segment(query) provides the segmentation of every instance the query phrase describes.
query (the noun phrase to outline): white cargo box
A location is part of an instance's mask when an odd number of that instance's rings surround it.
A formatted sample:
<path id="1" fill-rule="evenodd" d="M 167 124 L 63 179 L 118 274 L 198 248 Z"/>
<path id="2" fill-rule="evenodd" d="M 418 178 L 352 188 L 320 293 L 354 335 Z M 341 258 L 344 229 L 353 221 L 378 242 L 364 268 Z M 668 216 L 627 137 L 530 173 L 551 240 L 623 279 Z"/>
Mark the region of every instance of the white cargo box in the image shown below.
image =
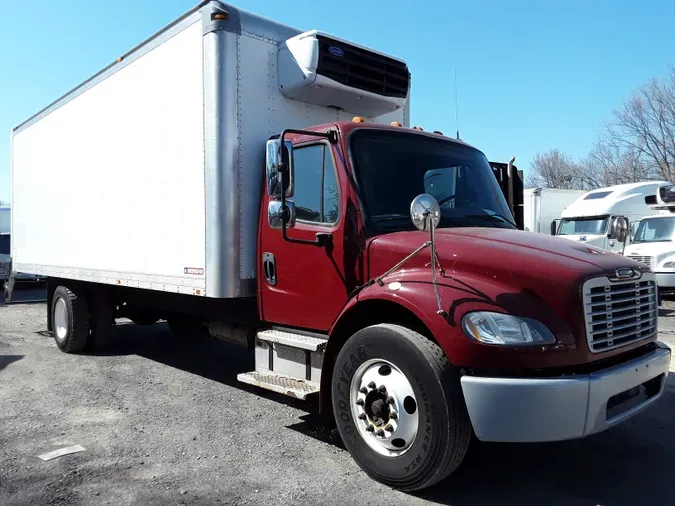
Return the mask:
<path id="1" fill-rule="evenodd" d="M 365 115 L 369 121 L 408 123 L 409 72 L 404 62 L 318 32 L 303 32 L 214 1 L 203 3 L 13 130 L 11 152 L 14 269 L 50 276 L 212 297 L 246 297 L 255 295 L 257 230 L 266 140 L 286 128 L 302 128 Z M 365 58 L 382 63 L 389 85 L 381 86 L 377 73 L 365 80 L 357 64 Z M 280 89 L 280 80 L 288 86 L 287 96 Z M 355 55 L 348 66 L 340 62 Z"/>

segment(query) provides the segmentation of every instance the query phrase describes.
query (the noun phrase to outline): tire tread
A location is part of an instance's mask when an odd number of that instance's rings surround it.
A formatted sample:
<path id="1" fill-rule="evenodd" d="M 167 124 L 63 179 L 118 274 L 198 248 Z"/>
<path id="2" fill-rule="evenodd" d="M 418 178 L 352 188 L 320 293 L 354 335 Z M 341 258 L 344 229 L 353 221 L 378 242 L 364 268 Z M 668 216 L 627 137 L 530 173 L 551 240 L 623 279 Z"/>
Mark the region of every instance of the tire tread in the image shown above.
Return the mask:
<path id="1" fill-rule="evenodd" d="M 454 439 L 449 441 L 440 459 L 441 463 L 437 468 L 436 472 L 423 476 L 421 480 L 400 489 L 407 491 L 414 491 L 429 487 L 445 479 L 460 466 L 466 455 L 472 438 L 473 430 L 463 400 L 463 395 L 459 382 L 455 379 L 456 371 L 441 348 L 435 343 L 423 335 L 404 326 L 388 323 L 383 323 L 374 326 L 384 327 L 404 335 L 411 341 L 418 344 L 428 355 L 431 360 L 431 365 L 437 369 L 440 377 L 445 379 L 445 388 L 447 405 L 452 407 L 449 414 L 451 418 L 449 422 L 457 428 L 454 432 Z"/>
<path id="2" fill-rule="evenodd" d="M 65 353 L 75 353 L 84 349 L 88 342 L 90 334 L 90 317 L 89 306 L 85 298 L 80 296 L 69 287 L 62 286 L 57 288 L 57 292 L 62 288 L 69 302 L 70 330 L 70 334 L 65 345 L 62 349 Z"/>

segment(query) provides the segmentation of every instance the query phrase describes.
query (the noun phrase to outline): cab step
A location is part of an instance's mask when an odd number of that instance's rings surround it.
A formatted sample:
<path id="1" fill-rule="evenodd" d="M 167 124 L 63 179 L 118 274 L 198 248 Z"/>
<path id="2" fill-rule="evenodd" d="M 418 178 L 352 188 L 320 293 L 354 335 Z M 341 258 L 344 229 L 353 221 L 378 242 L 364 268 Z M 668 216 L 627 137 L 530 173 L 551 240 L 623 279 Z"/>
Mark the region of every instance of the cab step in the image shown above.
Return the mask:
<path id="1" fill-rule="evenodd" d="M 277 343 L 295 348 L 303 349 L 314 352 L 320 351 L 324 351 L 327 343 L 327 339 L 325 339 L 276 330 L 265 330 L 257 333 L 257 338 L 262 341 L 273 343 Z"/>
<path id="2" fill-rule="evenodd" d="M 272 391 L 295 398 L 306 401 L 308 396 L 319 392 L 319 384 L 285 375 L 272 372 L 261 372 L 256 371 L 252 372 L 239 374 L 236 378 L 241 382 Z"/>
<path id="3" fill-rule="evenodd" d="M 257 333 L 255 341 L 255 371 L 239 374 L 237 378 L 242 382 L 296 398 L 305 400 L 310 395 L 318 392 L 321 379 L 321 370 L 327 339 L 279 330 L 265 330 Z"/>

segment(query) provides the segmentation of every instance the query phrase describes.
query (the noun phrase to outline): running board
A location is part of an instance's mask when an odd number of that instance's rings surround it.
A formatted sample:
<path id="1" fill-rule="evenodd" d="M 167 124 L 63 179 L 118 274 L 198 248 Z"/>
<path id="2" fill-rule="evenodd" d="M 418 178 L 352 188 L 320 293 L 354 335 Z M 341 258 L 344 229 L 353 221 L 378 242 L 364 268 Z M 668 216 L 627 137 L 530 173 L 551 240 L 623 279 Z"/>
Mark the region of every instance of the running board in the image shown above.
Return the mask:
<path id="1" fill-rule="evenodd" d="M 315 352 L 320 351 L 320 352 L 324 351 L 327 343 L 326 339 L 317 338 L 283 331 L 273 330 L 265 330 L 257 333 L 257 338 L 262 341 L 282 344 L 293 348 L 297 348 Z"/>
<path id="2" fill-rule="evenodd" d="M 286 375 L 278 374 L 271 372 L 261 372 L 256 371 L 252 372 L 239 374 L 237 378 L 240 382 L 258 387 L 302 400 L 307 400 L 308 396 L 319 392 L 319 384 L 313 382 L 295 378 Z"/>
<path id="3" fill-rule="evenodd" d="M 253 385 L 296 398 L 305 400 L 310 394 L 318 392 L 321 379 L 321 370 L 327 339 L 277 330 L 265 330 L 257 333 L 255 341 L 255 371 L 238 375 L 238 380 L 244 383 Z"/>

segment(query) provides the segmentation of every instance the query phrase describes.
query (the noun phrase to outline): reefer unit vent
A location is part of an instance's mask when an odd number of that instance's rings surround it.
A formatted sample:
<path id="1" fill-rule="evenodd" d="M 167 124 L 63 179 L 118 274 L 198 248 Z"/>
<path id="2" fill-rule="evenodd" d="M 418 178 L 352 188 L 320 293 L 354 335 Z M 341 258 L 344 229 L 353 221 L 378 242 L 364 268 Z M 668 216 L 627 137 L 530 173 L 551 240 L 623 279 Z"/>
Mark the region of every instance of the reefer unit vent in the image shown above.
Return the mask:
<path id="1" fill-rule="evenodd" d="M 372 117 L 392 112 L 403 107 L 408 97 L 410 76 L 406 63 L 380 53 L 329 36 L 314 30 L 300 34 L 285 41 L 280 47 L 278 57 L 278 71 L 280 91 L 285 97 L 312 104 L 333 107 L 353 113 Z"/>

